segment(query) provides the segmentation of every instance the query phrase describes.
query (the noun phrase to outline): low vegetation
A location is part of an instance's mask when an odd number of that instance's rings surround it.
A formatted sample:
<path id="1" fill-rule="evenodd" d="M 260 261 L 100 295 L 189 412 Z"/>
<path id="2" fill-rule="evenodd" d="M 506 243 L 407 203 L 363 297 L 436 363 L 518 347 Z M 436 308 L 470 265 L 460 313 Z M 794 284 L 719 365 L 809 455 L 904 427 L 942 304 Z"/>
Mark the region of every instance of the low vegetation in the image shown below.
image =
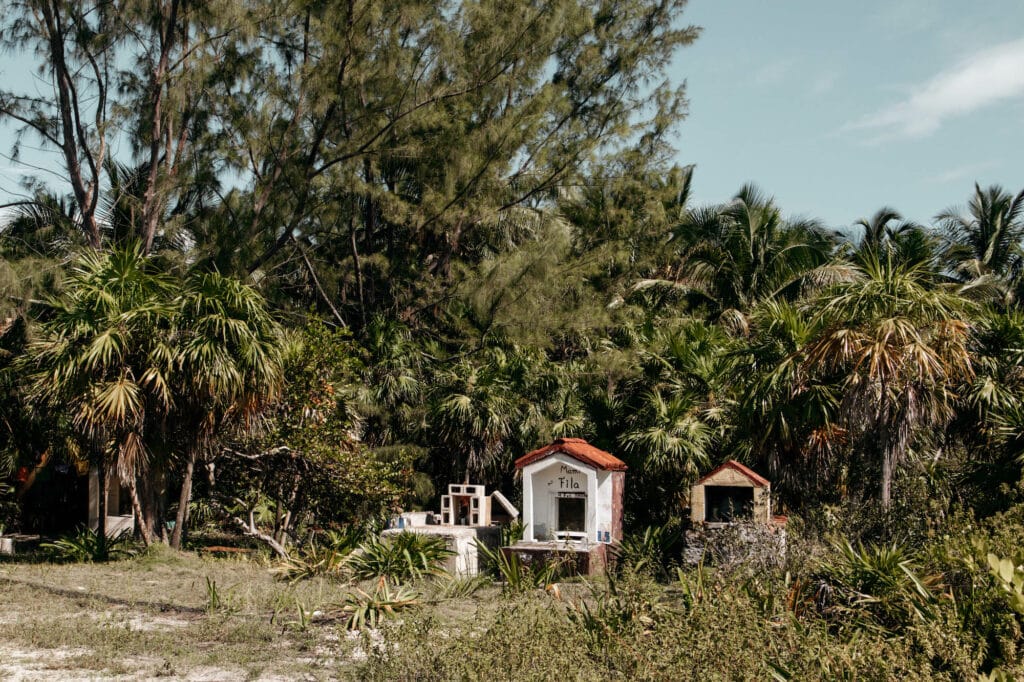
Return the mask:
<path id="1" fill-rule="evenodd" d="M 1015 679 L 1024 674 L 1022 576 L 1018 533 L 1024 505 L 982 522 L 964 516 L 949 521 L 946 531 L 911 550 L 906 544 L 822 539 L 815 534 L 794 531 L 780 565 L 685 563 L 677 539 L 646 532 L 633 540 L 645 551 L 620 556 L 616 569 L 596 578 L 556 578 L 557 565 L 530 568 L 490 552 L 490 572 L 477 578 L 452 578 L 437 569 L 410 571 L 398 577 L 392 560 L 363 565 L 362 572 L 310 574 L 283 581 L 273 575 L 281 562 L 266 553 L 242 560 L 202 558 L 155 548 L 109 563 L 0 563 L 0 593 L 9 607 L 4 616 L 4 652 L 49 651 L 47 668 L 30 668 L 55 679 L 68 670 L 104 675 L 188 675 L 202 670 L 226 680 L 268 675 L 348 679 L 475 679 L 490 670 L 510 679 L 820 679 Z M 650 552 L 660 552 L 678 568 L 672 571 L 651 571 Z M 411 558 L 409 543 L 390 543 Z"/>

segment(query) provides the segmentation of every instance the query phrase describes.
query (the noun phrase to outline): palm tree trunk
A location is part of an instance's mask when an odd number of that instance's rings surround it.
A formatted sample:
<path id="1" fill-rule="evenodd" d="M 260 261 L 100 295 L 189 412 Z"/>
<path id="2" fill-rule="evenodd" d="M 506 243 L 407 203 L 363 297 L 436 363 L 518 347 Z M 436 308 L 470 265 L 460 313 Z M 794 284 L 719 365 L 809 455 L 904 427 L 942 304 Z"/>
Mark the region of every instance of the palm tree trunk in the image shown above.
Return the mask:
<path id="1" fill-rule="evenodd" d="M 175 549 L 180 549 L 185 526 L 188 520 L 192 489 L 194 470 L 197 457 L 194 451 L 189 454 L 184 475 L 179 498 L 179 504 L 176 517 L 175 525 L 171 539 L 171 546 Z"/>
<path id="2" fill-rule="evenodd" d="M 97 523 L 97 534 L 99 538 L 106 538 L 107 534 L 107 524 L 108 506 L 109 488 L 108 471 L 105 457 L 101 457 L 97 466 L 99 481 L 98 520 Z"/>
<path id="3" fill-rule="evenodd" d="M 143 542 L 144 546 L 149 547 L 152 542 L 152 532 L 144 514 L 140 500 L 138 491 L 137 478 L 132 476 L 129 482 L 129 489 L 134 513 L 139 534 Z"/>
<path id="4" fill-rule="evenodd" d="M 885 447 L 882 454 L 881 487 L 881 505 L 884 510 L 889 510 L 891 503 L 891 486 L 893 474 L 893 463 L 894 457 L 890 447 Z"/>

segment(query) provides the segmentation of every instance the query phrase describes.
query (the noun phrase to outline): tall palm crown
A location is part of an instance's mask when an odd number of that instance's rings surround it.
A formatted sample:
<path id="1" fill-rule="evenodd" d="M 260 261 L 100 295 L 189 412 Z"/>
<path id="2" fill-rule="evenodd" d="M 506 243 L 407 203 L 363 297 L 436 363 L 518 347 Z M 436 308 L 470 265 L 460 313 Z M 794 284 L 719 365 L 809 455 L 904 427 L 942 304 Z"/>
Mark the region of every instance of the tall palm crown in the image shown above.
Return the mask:
<path id="1" fill-rule="evenodd" d="M 877 252 L 884 242 L 894 234 L 898 227 L 894 230 L 892 222 L 902 221 L 902 217 L 896 210 L 886 206 L 878 210 L 870 219 L 862 218 L 856 221 L 853 225 L 864 228 L 859 247 L 862 250 L 870 249 Z"/>
<path id="2" fill-rule="evenodd" d="M 255 289 L 215 273 L 194 273 L 181 282 L 157 270 L 153 259 L 144 256 L 138 247 L 102 253 L 91 251 L 80 257 L 69 276 L 64 294 L 52 303 L 49 317 L 42 323 L 40 339 L 31 346 L 29 360 L 33 396 L 53 409 L 70 409 L 72 422 L 87 439 L 103 466 L 111 455 L 123 482 L 129 487 L 143 539 L 150 540 L 156 534 L 154 509 L 144 508 L 136 487 L 151 466 L 168 467 L 175 459 L 166 446 L 180 445 L 185 448 L 185 480 L 174 541 L 180 541 L 180 531 L 191 492 L 191 471 L 198 455 L 226 420 L 249 416 L 275 396 L 282 383 L 278 328 Z"/>
<path id="3" fill-rule="evenodd" d="M 748 312 L 758 303 L 782 295 L 795 295 L 815 270 L 826 265 L 835 243 L 835 237 L 813 220 L 785 220 L 774 200 L 752 185 L 745 185 L 730 203 L 715 208 L 692 211 L 682 232 L 692 244 L 685 250 L 679 269 L 679 280 L 689 283 L 707 298 L 719 318 L 735 311 Z"/>
<path id="4" fill-rule="evenodd" d="M 230 421 L 248 428 L 254 416 L 279 395 L 283 383 L 280 329 L 268 310 L 262 296 L 254 289 L 233 278 L 225 277 L 216 272 L 195 272 L 187 280 L 183 291 L 176 299 L 175 372 L 173 378 L 179 427 L 186 452 L 183 481 L 175 526 L 171 541 L 174 547 L 180 547 L 182 534 L 187 523 L 193 473 L 197 459 L 208 451 L 217 431 Z"/>
<path id="5" fill-rule="evenodd" d="M 1005 277 L 1013 276 L 1020 268 L 1024 254 L 1021 249 L 1024 238 L 1024 190 L 1015 195 L 1005 192 L 999 185 L 993 185 L 983 190 L 976 183 L 975 191 L 968 204 L 967 209 L 950 208 L 935 217 L 945 232 L 946 246 L 945 255 L 949 267 L 966 279 L 972 279 L 990 273 Z"/>
<path id="6" fill-rule="evenodd" d="M 812 375 L 830 377 L 839 382 L 842 399 L 841 419 L 845 427 L 862 440 L 865 451 L 877 453 L 882 505 L 889 506 L 895 469 L 904 460 L 923 431 L 943 424 L 953 417 L 954 386 L 973 375 L 969 351 L 970 328 L 966 315 L 970 304 L 951 290 L 935 284 L 932 272 L 919 264 L 898 263 L 890 254 L 883 258 L 864 258 L 862 280 L 836 285 L 816 302 L 815 323 L 822 331 L 801 351 L 805 368 Z"/>
<path id="7" fill-rule="evenodd" d="M 154 270 L 150 262 L 137 250 L 124 250 L 105 255 L 92 251 L 81 257 L 69 275 L 65 295 L 51 304 L 51 317 L 44 323 L 41 338 L 32 345 L 32 394 L 54 407 L 67 406 L 76 427 L 99 447 L 112 446 L 122 478 L 132 478 L 145 463 L 146 453 L 143 443 L 146 430 L 153 417 L 166 415 L 175 406 L 169 382 L 175 359 L 170 340 L 174 311 L 170 302 L 173 295 L 172 280 Z"/>

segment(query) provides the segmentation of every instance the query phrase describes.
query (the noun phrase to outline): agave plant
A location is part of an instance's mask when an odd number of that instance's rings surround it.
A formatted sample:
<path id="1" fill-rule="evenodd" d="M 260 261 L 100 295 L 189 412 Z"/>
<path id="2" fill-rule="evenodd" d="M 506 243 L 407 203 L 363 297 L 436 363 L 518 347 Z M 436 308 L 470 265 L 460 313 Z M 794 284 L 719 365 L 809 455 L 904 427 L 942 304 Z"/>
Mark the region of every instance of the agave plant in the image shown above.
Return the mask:
<path id="1" fill-rule="evenodd" d="M 84 563 L 103 562 L 131 557 L 136 554 L 135 544 L 127 530 L 112 536 L 105 536 L 92 529 L 82 526 L 73 534 L 62 537 L 52 542 L 42 544 L 41 548 L 48 552 L 54 560 L 65 562 Z"/>
<path id="2" fill-rule="evenodd" d="M 669 580 L 672 567 L 678 560 L 682 549 L 683 537 L 678 526 L 651 526 L 639 534 L 629 534 L 613 550 L 620 569 L 629 569 L 637 573 L 650 573 L 663 580 Z"/>
<path id="3" fill-rule="evenodd" d="M 376 628 L 388 616 L 392 616 L 397 612 L 417 606 L 421 603 L 418 595 L 406 586 L 390 587 L 385 579 L 381 576 L 373 593 L 369 593 L 358 588 L 346 595 L 341 605 L 345 627 L 350 630 L 360 630 L 366 628 Z"/>
<path id="4" fill-rule="evenodd" d="M 839 617 L 856 628 L 893 632 L 915 620 L 926 620 L 932 617 L 936 601 L 935 592 L 939 584 L 939 576 L 920 577 L 914 570 L 912 557 L 905 548 L 895 543 L 888 545 L 865 545 L 860 543 L 855 547 L 848 541 L 834 547 L 836 558 L 822 565 L 822 574 L 817 589 L 818 605 L 826 617 Z"/>
<path id="5" fill-rule="evenodd" d="M 315 539 L 311 541 L 305 551 L 282 559 L 271 568 L 271 573 L 276 577 L 293 583 L 316 576 L 339 574 L 346 565 L 353 552 L 357 549 L 365 534 L 362 529 L 354 526 L 342 531 L 327 531 L 324 535 L 324 541 L 319 542 Z"/>
<path id="6" fill-rule="evenodd" d="M 348 563 L 354 578 L 362 580 L 380 578 L 399 583 L 429 575 L 438 575 L 443 573 L 442 564 L 455 553 L 448 549 L 444 539 L 436 536 L 421 535 L 409 532 L 403 532 L 397 535 L 384 539 L 372 536 L 353 553 Z"/>
<path id="7" fill-rule="evenodd" d="M 499 548 L 492 548 L 482 543 L 477 543 L 477 550 L 486 567 L 493 571 L 502 580 L 503 592 L 508 593 L 515 593 L 535 589 L 545 588 L 553 582 L 563 567 L 563 562 L 557 561 L 543 561 L 532 565 L 523 562 L 516 552 L 505 553 Z"/>

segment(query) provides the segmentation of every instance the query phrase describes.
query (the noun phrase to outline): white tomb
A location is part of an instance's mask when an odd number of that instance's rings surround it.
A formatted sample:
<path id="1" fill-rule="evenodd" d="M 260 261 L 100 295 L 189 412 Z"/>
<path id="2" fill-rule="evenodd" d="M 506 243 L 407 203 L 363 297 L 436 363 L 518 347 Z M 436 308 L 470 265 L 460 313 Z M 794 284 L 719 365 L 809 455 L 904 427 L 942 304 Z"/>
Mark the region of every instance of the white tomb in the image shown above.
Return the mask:
<path id="1" fill-rule="evenodd" d="M 581 555 L 573 559 L 581 572 L 593 573 L 607 560 L 606 547 L 622 540 L 623 499 L 626 464 L 614 456 L 578 438 L 561 438 L 518 459 L 515 464 L 522 474 L 524 540 L 505 550 L 520 554 L 524 560 L 529 560 L 529 555 L 542 558 L 554 554 L 575 553 Z"/>

